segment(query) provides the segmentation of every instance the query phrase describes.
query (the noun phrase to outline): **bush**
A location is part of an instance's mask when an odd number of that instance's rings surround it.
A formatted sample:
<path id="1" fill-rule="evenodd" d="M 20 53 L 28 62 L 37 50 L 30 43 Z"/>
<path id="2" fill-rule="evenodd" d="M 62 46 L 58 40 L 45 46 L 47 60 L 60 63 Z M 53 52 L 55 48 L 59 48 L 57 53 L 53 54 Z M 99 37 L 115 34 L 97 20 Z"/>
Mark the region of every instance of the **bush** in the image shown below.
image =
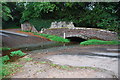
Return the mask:
<path id="1" fill-rule="evenodd" d="M 53 41 L 62 42 L 71 42 L 67 39 L 65 39 L 61 37 L 53 35 L 46 34 L 42 34 L 34 33 L 35 35 L 39 35 L 47 38 Z"/>
<path id="2" fill-rule="evenodd" d="M 120 43 L 120 41 L 105 41 L 93 39 L 89 40 L 79 43 L 81 44 L 79 45 L 119 45 Z"/>
<path id="3" fill-rule="evenodd" d="M 26 55 L 25 53 L 24 53 L 20 50 L 16 51 L 11 52 L 10 56 L 12 57 L 17 56 L 21 56 L 19 57 Z M 7 55 L 5 56 L 0 57 L 1 62 L 4 63 L 9 60 L 12 59 Z"/>
<path id="4" fill-rule="evenodd" d="M 27 55 L 20 50 L 16 51 L 11 52 L 10 56 L 13 56 L 11 57 L 16 56 L 22 56 Z"/>

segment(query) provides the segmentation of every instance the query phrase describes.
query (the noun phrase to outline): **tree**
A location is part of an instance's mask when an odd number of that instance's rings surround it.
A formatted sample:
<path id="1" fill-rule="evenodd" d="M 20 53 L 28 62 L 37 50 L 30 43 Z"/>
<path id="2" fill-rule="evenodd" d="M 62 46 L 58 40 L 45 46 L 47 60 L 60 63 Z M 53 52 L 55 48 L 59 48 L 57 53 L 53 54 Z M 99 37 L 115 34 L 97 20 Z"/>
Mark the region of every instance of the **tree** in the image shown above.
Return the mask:
<path id="1" fill-rule="evenodd" d="M 3 2 L 5 3 L 2 3 L 2 17 L 4 21 L 8 21 L 10 18 L 13 20 L 13 18 L 11 14 L 11 11 L 7 4 L 8 3 Z"/>
<path id="2" fill-rule="evenodd" d="M 44 14 L 47 14 L 52 12 L 57 9 L 56 5 L 49 2 L 36 2 L 38 3 L 32 2 L 34 3 L 28 3 L 26 4 L 26 8 L 22 13 L 21 23 L 22 22 L 23 22 L 27 20 L 30 20 L 31 18 L 35 18 L 39 17 L 42 18 Z"/>
<path id="3" fill-rule="evenodd" d="M 2 19 L 3 19 L 2 23 L 2 27 L 3 29 L 10 28 L 19 28 L 20 26 L 20 21 L 22 14 L 21 14 L 23 11 L 25 7 L 24 8 L 24 3 L 22 2 L 23 3 L 15 2 L 4 2 L 6 3 L 2 3 Z"/>
<path id="4" fill-rule="evenodd" d="M 73 21 L 74 25 L 78 27 L 92 27 L 105 29 L 113 31 L 115 31 L 119 32 L 120 27 L 119 22 L 120 24 L 120 6 L 119 8 L 120 3 L 116 2 L 35 2 L 19 3 L 16 2 L 12 3 L 7 3 L 7 11 L 3 11 L 11 14 L 9 15 L 7 15 L 7 17 L 13 19 L 11 18 L 13 17 L 15 22 L 15 20 L 22 22 L 20 23 L 24 23 L 26 21 L 34 22 L 38 22 L 38 24 L 36 27 L 40 27 L 38 25 L 43 24 L 42 25 L 42 27 L 45 27 L 44 24 L 40 23 L 40 21 L 42 22 L 47 21 L 49 22 L 54 21 Z M 45 22 L 46 25 L 47 22 Z M 4 15 L 3 18 L 5 17 Z M 11 16 L 10 15 L 12 15 L 12 17 Z M 7 18 L 6 20 L 8 20 Z M 32 21 L 33 20 L 35 21 Z"/>

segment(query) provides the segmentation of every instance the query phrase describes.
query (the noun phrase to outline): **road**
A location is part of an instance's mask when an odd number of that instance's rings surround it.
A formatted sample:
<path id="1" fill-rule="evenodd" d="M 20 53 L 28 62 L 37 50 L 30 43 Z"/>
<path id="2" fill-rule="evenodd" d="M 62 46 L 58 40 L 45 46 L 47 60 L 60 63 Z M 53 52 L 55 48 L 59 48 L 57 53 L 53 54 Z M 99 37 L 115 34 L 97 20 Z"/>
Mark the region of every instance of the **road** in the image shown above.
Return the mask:
<path id="1" fill-rule="evenodd" d="M 48 48 L 42 49 L 38 48 L 38 50 L 28 51 L 29 56 L 33 58 L 33 61 L 31 62 L 25 63 L 25 65 L 23 67 L 23 71 L 21 72 L 19 72 L 12 77 L 14 78 L 53 78 L 110 78 L 117 77 L 119 76 L 118 71 L 118 67 L 119 51 L 120 49 L 117 48 L 120 46 L 114 45 L 106 45 L 100 46 L 102 45 L 94 46 L 87 46 L 73 45 L 71 46 L 59 46 Z M 4 46 L 17 48 L 18 47 L 28 47 L 28 45 L 30 45 L 34 47 L 32 44 L 37 45 L 45 44 L 48 42 L 52 42 L 45 39 L 33 36 L 20 33 L 11 32 L 7 31 L 0 31 L 0 36 L 2 36 L 3 47 Z M 54 67 L 48 66 L 48 64 L 34 64 L 35 61 L 41 62 L 42 61 L 50 62 L 52 64 L 63 66 L 65 65 L 75 67 L 90 67 L 98 69 L 97 71 L 92 69 L 86 69 L 76 68 L 73 70 L 65 70 L 57 69 Z M 42 73 L 41 71 L 42 69 Z"/>
<path id="2" fill-rule="evenodd" d="M 49 42 L 47 41 L 49 40 L 38 37 L 25 34 L 13 32 L 12 31 L 0 30 L 0 35 L 2 39 L 2 44 L 3 42 L 2 47 L 18 48 L 21 47 L 26 47 L 33 44 L 39 44 L 45 42 Z"/>
<path id="3" fill-rule="evenodd" d="M 64 48 L 53 48 L 41 50 L 36 50 L 28 52 L 30 57 L 34 58 L 33 59 L 33 61 L 25 63 L 24 68 L 23 66 L 23 71 L 19 72 L 12 77 L 15 78 L 51 78 L 116 78 L 119 76 L 118 71 L 118 59 L 119 53 L 115 50 L 119 50 L 117 45 L 106 46 L 108 45 L 104 46 L 88 46 L 80 47 L 80 46 Z M 69 70 L 65 69 L 60 69 L 53 66 L 51 66 L 47 64 L 42 64 L 38 62 L 46 62 L 51 64 L 55 64 L 59 66 L 70 66 L 74 69 Z M 91 69 L 87 68 L 90 67 L 91 67 Z M 76 68 L 77 67 L 79 68 Z"/>

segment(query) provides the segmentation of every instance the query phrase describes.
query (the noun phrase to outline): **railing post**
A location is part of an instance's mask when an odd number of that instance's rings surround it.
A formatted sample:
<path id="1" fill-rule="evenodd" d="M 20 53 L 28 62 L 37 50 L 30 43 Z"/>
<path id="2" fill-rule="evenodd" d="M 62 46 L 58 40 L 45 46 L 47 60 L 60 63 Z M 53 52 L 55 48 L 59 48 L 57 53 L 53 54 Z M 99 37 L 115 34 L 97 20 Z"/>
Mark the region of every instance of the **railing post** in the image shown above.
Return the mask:
<path id="1" fill-rule="evenodd" d="M 65 32 L 63 35 L 63 36 L 65 40 Z"/>

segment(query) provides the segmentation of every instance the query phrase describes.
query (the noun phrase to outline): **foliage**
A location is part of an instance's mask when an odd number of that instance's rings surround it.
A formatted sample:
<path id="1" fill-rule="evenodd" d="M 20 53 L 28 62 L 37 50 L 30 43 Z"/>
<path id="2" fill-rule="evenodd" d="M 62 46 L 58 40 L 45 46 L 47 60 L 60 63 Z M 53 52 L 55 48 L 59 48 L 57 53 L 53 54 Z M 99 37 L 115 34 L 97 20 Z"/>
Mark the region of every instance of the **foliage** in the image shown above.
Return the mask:
<path id="1" fill-rule="evenodd" d="M 34 25 L 35 28 L 39 31 L 43 28 L 49 28 L 51 24 L 51 22 L 54 20 L 45 20 L 47 19 L 44 20 L 36 18 L 34 19 L 30 19 L 29 22 L 33 25 Z"/>
<path id="2" fill-rule="evenodd" d="M 14 73 L 20 69 L 17 69 L 23 66 L 21 65 L 20 65 L 10 62 L 6 62 L 11 59 L 7 54 L 6 56 L 4 56 L 0 57 L 0 63 L 1 61 L 0 66 L 1 68 L 2 66 L 2 69 L 0 73 L 1 76 L 2 74 L 2 78 L 3 78 L 9 75 Z M 25 55 L 22 51 L 18 50 L 19 51 L 15 51 L 11 52 L 10 56 L 14 57 L 15 55 L 20 56 L 24 56 Z M 28 61 L 32 60 L 32 58 L 26 58 L 26 61 Z"/>
<path id="3" fill-rule="evenodd" d="M 20 50 L 16 51 L 11 52 L 10 56 L 13 56 L 11 57 L 16 56 L 22 56 L 27 55 Z"/>
<path id="4" fill-rule="evenodd" d="M 119 18 L 116 14 L 115 7 L 115 3 L 109 3 L 107 7 L 104 5 L 102 4 L 104 3 L 99 3 L 98 5 L 97 2 L 94 6 L 96 7 L 92 9 L 94 10 L 88 11 L 86 11 L 87 13 L 85 18 L 82 19 L 85 21 L 87 21 L 85 22 L 92 26 L 100 28 L 110 30 L 119 32 L 118 31 L 118 27 L 120 30 L 119 26 L 119 22 L 120 22 L 118 18 Z"/>
<path id="5" fill-rule="evenodd" d="M 43 14 L 46 14 L 52 12 L 56 9 L 56 5 L 49 2 L 36 2 L 38 3 L 32 2 L 34 3 L 29 3 L 26 5 L 26 9 L 22 12 L 22 15 L 21 22 L 23 22 L 27 20 L 31 20 L 29 19 L 33 18 L 31 19 L 39 17 L 43 17 Z"/>
<path id="6" fill-rule="evenodd" d="M 62 42 L 71 42 L 67 39 L 65 39 L 61 37 L 53 35 L 46 34 L 42 34 L 34 33 L 35 35 L 39 35 L 47 38 L 53 41 Z"/>
<path id="7" fill-rule="evenodd" d="M 3 63 L 7 61 L 10 60 L 9 56 L 7 55 L 2 57 L 1 56 L 2 62 Z"/>
<path id="8" fill-rule="evenodd" d="M 24 53 L 20 50 L 16 51 L 11 52 L 10 56 L 12 57 L 17 56 L 21 56 L 19 57 L 26 55 L 25 53 Z M 5 56 L 0 57 L 0 61 L 1 59 L 3 64 L 4 63 L 9 60 L 12 59 L 7 55 Z"/>
<path id="9" fill-rule="evenodd" d="M 12 19 L 14 18 L 12 17 L 10 8 L 7 6 L 7 3 L 2 3 L 2 16 L 3 20 L 7 21 L 11 18 Z"/>
<path id="10" fill-rule="evenodd" d="M 5 78 L 5 77 L 15 73 L 15 72 L 19 71 L 19 68 L 22 67 L 24 65 L 16 64 L 16 62 L 9 62 L 9 63 L 4 63 L 2 64 L 2 63 L 0 63 L 0 69 L 1 69 L 0 74 L 2 76 L 2 78 Z M 19 59 L 22 60 L 22 61 L 25 60 L 25 61 L 31 61 L 32 60 L 32 58 L 23 58 L 23 59 Z M 1 61 L 1 58 L 0 58 L 0 61 Z M 1 68 L 2 68 L 2 69 Z"/>
<path id="11" fill-rule="evenodd" d="M 22 30 L 24 32 L 30 32 L 32 31 Z"/>
<path id="12" fill-rule="evenodd" d="M 43 26 L 43 28 L 47 28 L 51 26 L 50 25 L 51 21 L 73 21 L 75 25 L 75 26 L 80 27 L 88 27 L 92 28 L 92 27 L 105 29 L 113 31 L 120 32 L 120 6 L 119 8 L 120 3 L 118 2 L 25 2 L 6 2 L 8 3 L 3 3 L 3 8 L 4 10 L 3 15 L 6 15 L 7 15 L 7 19 L 6 16 L 2 16 L 5 17 L 5 21 L 4 22 L 6 23 L 11 20 L 9 15 L 13 15 L 11 16 L 13 17 L 15 22 L 19 22 L 24 23 L 25 21 L 29 21 L 31 24 L 35 25 L 35 26 L 39 31 Z"/>
<path id="13" fill-rule="evenodd" d="M 14 21 L 6 21 L 8 22 L 3 22 L 2 25 L 2 29 L 9 29 L 7 28 L 11 29 L 20 28 L 20 26 L 18 22 Z"/>
<path id="14" fill-rule="evenodd" d="M 54 64 L 50 63 L 52 64 L 48 63 L 53 67 L 57 66 L 57 64 Z"/>
<path id="15" fill-rule="evenodd" d="M 43 61 L 39 62 L 43 64 L 48 63 L 44 61 Z"/>
<path id="16" fill-rule="evenodd" d="M 3 29 L 10 28 L 20 28 L 20 21 L 22 14 L 21 14 L 23 11 L 25 7 L 24 6 L 24 2 L 18 3 L 20 2 L 5 2 L 3 3 L 2 4 L 2 27 Z M 6 8 L 7 7 L 8 8 L 6 13 Z M 5 8 L 4 10 L 4 6 L 6 6 L 6 7 Z M 9 15 L 10 15 L 10 16 L 9 17 Z"/>
<path id="17" fill-rule="evenodd" d="M 1 46 L 0 51 L 10 50 L 12 48 L 2 47 Z"/>
<path id="18" fill-rule="evenodd" d="M 3 79 L 6 75 L 7 76 L 14 73 L 20 69 L 17 69 L 23 66 L 21 65 L 20 65 L 13 63 L 8 63 L 6 64 L 1 64 L 2 66 L 2 73 L 1 71 L 0 75 L 2 75 Z"/>
<path id="19" fill-rule="evenodd" d="M 32 58 L 22 58 L 18 60 L 26 61 L 30 61 L 34 59 Z"/>
<path id="20" fill-rule="evenodd" d="M 119 45 L 120 43 L 120 41 L 105 41 L 93 39 L 91 39 L 80 43 L 80 45 Z"/>

